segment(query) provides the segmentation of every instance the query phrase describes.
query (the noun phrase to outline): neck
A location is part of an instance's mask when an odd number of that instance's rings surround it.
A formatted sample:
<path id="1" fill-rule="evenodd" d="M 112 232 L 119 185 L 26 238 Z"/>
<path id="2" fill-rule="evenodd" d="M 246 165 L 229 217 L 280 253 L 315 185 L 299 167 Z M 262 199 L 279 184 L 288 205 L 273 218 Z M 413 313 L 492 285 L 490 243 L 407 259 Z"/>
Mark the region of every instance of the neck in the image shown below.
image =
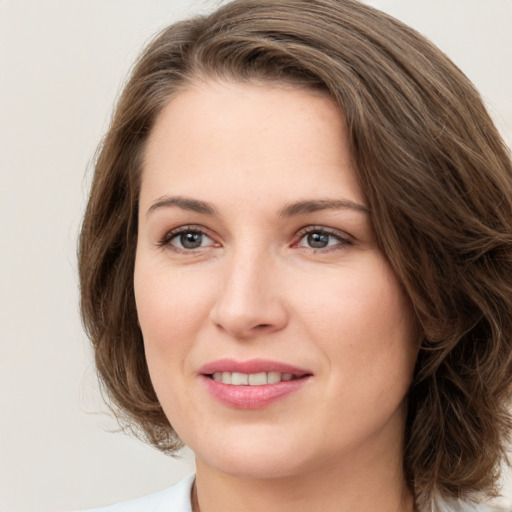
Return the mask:
<path id="1" fill-rule="evenodd" d="M 371 459 L 358 464 L 353 460 L 345 466 L 337 461 L 326 461 L 322 466 L 297 475 L 274 478 L 237 477 L 217 470 L 200 460 L 197 461 L 197 476 L 193 496 L 194 512 L 212 512 L 220 510 L 224 512 L 233 512 L 243 510 L 249 512 L 309 512 L 313 510 L 321 510 L 325 512 L 390 512 L 411 512 L 415 511 L 413 495 L 405 483 L 400 452 L 393 465 L 389 466 L 389 461 Z"/>

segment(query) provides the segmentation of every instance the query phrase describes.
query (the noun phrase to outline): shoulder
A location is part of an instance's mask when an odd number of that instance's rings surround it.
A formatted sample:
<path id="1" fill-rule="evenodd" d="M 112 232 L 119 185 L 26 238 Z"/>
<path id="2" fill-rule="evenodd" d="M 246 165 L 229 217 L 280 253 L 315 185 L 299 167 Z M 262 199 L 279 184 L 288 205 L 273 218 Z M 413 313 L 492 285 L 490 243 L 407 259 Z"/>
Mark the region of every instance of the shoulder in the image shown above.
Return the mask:
<path id="1" fill-rule="evenodd" d="M 117 503 L 109 506 L 91 509 L 81 512 L 181 512 L 192 512 L 191 504 L 190 500 L 191 490 L 195 477 L 193 473 L 173 486 L 151 494 L 133 499 Z"/>

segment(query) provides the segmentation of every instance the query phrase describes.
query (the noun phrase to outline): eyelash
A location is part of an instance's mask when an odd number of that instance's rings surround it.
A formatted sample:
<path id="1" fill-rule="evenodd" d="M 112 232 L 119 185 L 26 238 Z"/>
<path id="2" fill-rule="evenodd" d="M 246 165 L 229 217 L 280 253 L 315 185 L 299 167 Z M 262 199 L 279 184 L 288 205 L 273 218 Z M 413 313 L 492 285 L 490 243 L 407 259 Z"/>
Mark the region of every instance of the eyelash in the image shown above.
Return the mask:
<path id="1" fill-rule="evenodd" d="M 200 226 L 190 225 L 184 225 L 165 233 L 163 237 L 161 237 L 157 244 L 159 248 L 168 247 L 177 252 L 181 252 L 189 254 L 194 253 L 203 247 L 201 247 L 194 249 L 189 249 L 177 247 L 171 244 L 172 240 L 181 235 L 188 233 L 196 233 L 207 237 L 213 240 L 207 233 L 204 227 Z"/>
<path id="2" fill-rule="evenodd" d="M 348 235 L 343 236 L 337 231 L 326 228 L 322 226 L 309 226 L 299 231 L 297 235 L 298 240 L 291 245 L 295 248 L 301 247 L 309 252 L 318 253 L 325 253 L 342 249 L 347 246 L 355 245 Z M 156 245 L 161 248 L 169 247 L 174 251 L 189 254 L 193 254 L 205 247 L 192 248 L 188 249 L 174 246 L 170 242 L 181 235 L 188 233 L 195 233 L 210 238 L 213 242 L 213 238 L 208 235 L 204 227 L 191 225 L 185 225 L 167 232 L 160 239 Z M 306 237 L 312 234 L 326 235 L 335 239 L 339 243 L 321 248 L 317 248 L 304 246 L 300 246 L 300 242 Z M 215 243 L 206 247 L 219 245 Z"/>
<path id="3" fill-rule="evenodd" d="M 343 237 L 339 231 L 329 229 L 323 226 L 309 226 L 298 232 L 298 241 L 293 244 L 294 247 L 299 247 L 300 242 L 307 236 L 313 234 L 327 235 L 337 240 L 338 243 L 324 248 L 302 247 L 305 249 L 314 253 L 324 253 L 342 249 L 346 247 L 354 244 L 353 240 L 346 233 Z"/>

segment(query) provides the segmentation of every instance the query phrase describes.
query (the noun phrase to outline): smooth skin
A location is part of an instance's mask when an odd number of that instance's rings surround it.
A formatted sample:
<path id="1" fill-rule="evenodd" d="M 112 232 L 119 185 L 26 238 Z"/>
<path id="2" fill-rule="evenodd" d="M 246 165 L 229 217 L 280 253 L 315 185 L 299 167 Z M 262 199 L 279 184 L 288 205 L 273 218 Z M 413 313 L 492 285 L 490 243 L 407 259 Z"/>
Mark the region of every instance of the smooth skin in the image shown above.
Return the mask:
<path id="1" fill-rule="evenodd" d="M 338 107 L 322 93 L 281 85 L 205 81 L 191 86 L 171 99 L 156 121 L 146 150 L 140 194 L 139 231 L 134 279 L 137 308 L 152 382 L 164 410 L 177 433 L 196 455 L 197 471 L 194 504 L 195 512 L 241 511 L 406 512 L 414 509 L 412 496 L 404 481 L 402 465 L 406 394 L 412 378 L 417 351 L 417 332 L 411 304 L 376 242 L 369 209 L 352 166 L 343 117 Z M 200 367 L 223 357 L 243 361 L 257 358 L 283 362 L 307 369 L 312 375 L 300 389 L 257 411 L 240 409 L 218 402 L 206 389 Z"/>

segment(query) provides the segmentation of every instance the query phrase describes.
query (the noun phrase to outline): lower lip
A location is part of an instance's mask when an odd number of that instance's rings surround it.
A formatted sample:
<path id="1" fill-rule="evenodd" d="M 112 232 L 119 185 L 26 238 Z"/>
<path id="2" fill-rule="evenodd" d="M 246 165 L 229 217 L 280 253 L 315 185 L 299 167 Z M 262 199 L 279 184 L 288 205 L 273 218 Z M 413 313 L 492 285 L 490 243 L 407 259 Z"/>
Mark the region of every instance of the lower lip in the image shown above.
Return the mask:
<path id="1" fill-rule="evenodd" d="M 243 385 L 231 385 L 218 382 L 207 376 L 202 376 L 207 389 L 212 396 L 220 402 L 230 407 L 240 409 L 259 409 L 270 405 L 299 390 L 309 379 L 309 377 L 305 377 L 288 381 L 282 381 L 278 383 L 257 386 Z"/>

